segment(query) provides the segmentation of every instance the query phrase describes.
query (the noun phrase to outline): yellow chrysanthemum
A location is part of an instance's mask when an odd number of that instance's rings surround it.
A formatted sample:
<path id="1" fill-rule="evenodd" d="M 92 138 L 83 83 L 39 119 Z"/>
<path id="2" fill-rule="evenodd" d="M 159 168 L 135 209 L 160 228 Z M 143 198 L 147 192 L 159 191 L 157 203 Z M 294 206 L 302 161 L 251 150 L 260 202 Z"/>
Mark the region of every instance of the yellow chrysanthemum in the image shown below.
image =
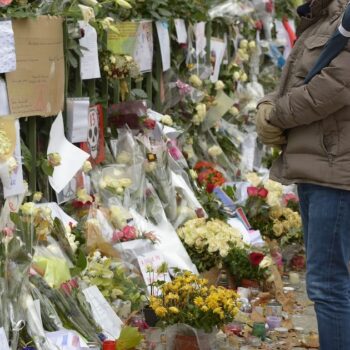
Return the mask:
<path id="1" fill-rule="evenodd" d="M 179 309 L 176 307 L 169 307 L 169 311 L 174 314 L 178 314 L 179 313 Z"/>
<path id="2" fill-rule="evenodd" d="M 160 306 L 156 308 L 155 311 L 156 315 L 161 318 L 162 317 L 164 317 L 167 313 L 167 309 L 165 307 L 161 306 Z"/>

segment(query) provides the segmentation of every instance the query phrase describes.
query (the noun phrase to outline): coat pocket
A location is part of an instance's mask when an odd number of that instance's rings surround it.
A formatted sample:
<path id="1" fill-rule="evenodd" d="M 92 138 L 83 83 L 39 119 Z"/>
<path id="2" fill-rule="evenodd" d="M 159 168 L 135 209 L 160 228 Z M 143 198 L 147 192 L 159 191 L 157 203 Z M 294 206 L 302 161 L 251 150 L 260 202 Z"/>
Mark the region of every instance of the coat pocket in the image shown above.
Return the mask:
<path id="1" fill-rule="evenodd" d="M 329 40 L 330 36 L 326 35 L 312 35 L 304 41 L 304 47 L 303 52 L 300 59 L 297 64 L 296 69 L 296 74 L 298 77 L 305 78 L 309 72 L 314 66 L 323 48 Z"/>
<path id="2" fill-rule="evenodd" d="M 333 157 L 337 156 L 339 149 L 339 131 L 338 124 L 334 117 L 327 117 L 326 119 L 322 120 L 321 124 L 320 122 L 321 128 L 321 133 L 320 131 L 321 141 L 322 147 L 327 155 Z"/>

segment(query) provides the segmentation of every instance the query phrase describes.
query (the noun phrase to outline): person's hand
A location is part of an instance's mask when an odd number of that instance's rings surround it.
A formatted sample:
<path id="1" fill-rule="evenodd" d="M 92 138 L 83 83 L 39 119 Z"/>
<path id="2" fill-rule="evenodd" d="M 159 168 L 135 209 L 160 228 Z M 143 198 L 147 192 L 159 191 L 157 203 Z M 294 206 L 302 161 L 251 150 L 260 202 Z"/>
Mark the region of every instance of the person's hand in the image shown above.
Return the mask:
<path id="1" fill-rule="evenodd" d="M 263 144 L 270 146 L 279 146 L 287 143 L 286 138 L 282 129 L 276 127 L 269 123 L 269 117 L 275 107 L 270 103 L 263 103 L 259 105 L 256 116 L 256 128 L 259 138 Z"/>

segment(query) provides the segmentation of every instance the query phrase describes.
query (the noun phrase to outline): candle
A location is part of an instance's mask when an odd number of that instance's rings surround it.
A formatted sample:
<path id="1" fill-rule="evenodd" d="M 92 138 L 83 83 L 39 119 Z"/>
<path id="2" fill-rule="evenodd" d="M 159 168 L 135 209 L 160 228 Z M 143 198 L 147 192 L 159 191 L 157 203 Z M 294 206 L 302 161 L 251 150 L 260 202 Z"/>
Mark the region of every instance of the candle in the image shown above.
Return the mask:
<path id="1" fill-rule="evenodd" d="M 110 340 L 106 340 L 103 342 L 103 346 L 102 350 L 115 350 L 116 348 L 116 341 Z"/>
<path id="2" fill-rule="evenodd" d="M 300 283 L 300 278 L 298 273 L 296 272 L 290 272 L 289 275 L 289 279 L 291 284 L 296 285 Z"/>

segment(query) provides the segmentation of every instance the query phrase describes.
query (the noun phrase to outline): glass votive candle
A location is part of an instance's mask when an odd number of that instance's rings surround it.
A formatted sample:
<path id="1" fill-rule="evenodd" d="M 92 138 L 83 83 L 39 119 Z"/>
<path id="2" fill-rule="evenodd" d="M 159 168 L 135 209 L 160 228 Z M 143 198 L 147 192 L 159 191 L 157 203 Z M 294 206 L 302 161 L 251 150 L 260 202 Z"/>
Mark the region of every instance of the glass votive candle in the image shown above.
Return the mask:
<path id="1" fill-rule="evenodd" d="M 299 273 L 295 272 L 290 272 L 289 275 L 289 282 L 293 285 L 299 285 L 300 283 L 300 278 Z"/>

